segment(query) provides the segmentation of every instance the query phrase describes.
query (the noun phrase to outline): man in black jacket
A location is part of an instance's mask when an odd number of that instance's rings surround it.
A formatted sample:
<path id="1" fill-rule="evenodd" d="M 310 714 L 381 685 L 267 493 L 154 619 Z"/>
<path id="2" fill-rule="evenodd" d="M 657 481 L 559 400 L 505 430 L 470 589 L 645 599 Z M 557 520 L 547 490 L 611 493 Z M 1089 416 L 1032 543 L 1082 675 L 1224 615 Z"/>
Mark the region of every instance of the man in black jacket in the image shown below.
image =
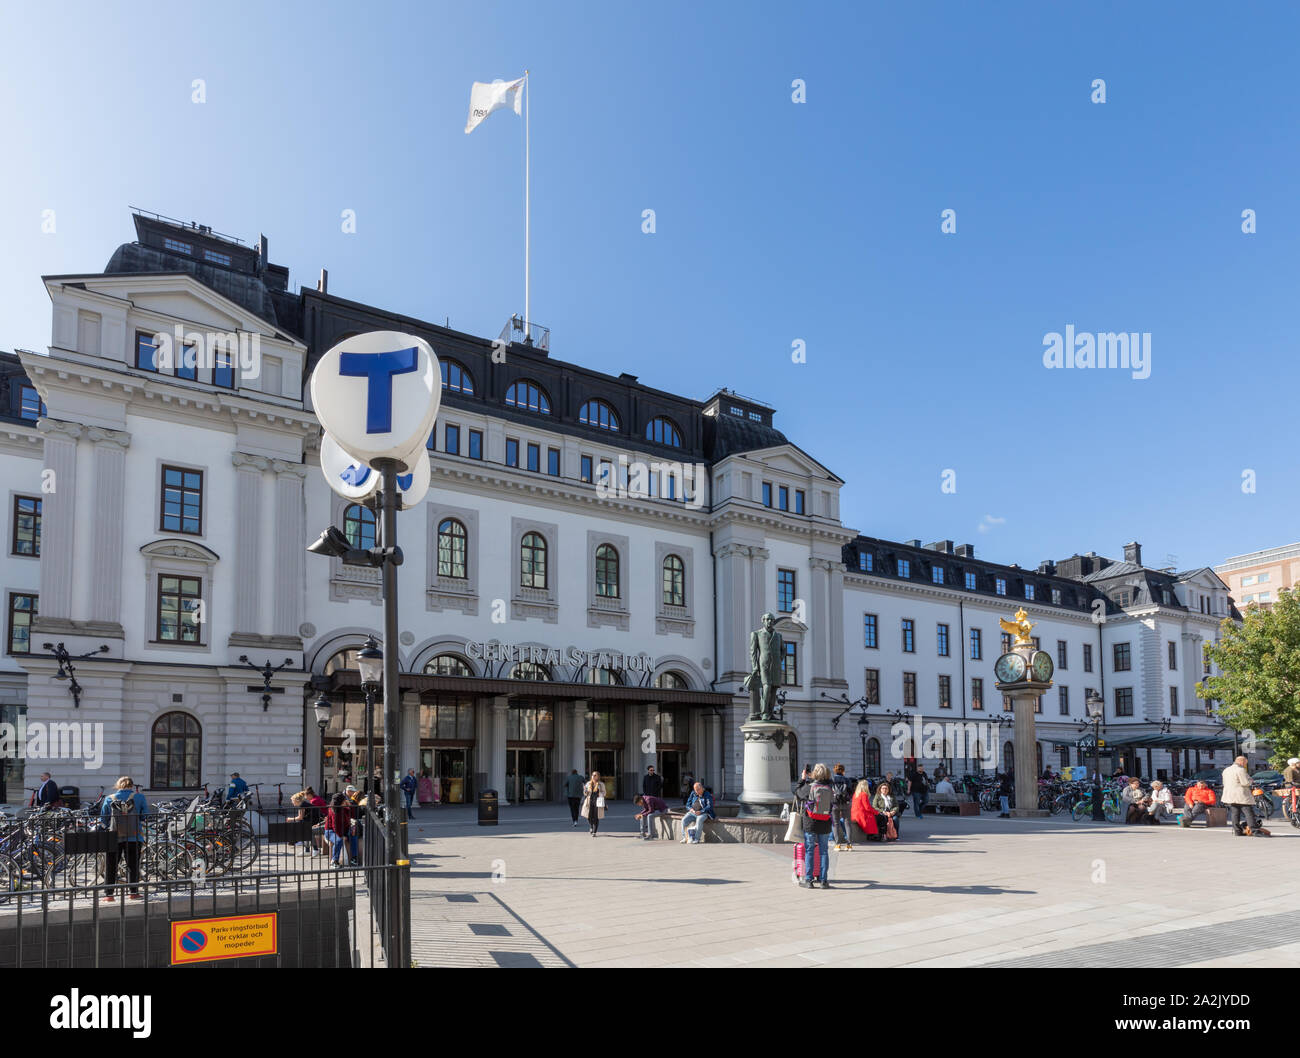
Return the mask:
<path id="1" fill-rule="evenodd" d="M 55 806 L 61 803 L 61 797 L 58 785 L 52 779 L 50 773 L 44 772 L 41 776 L 41 782 L 36 790 L 35 803 L 37 807 Z"/>
<path id="2" fill-rule="evenodd" d="M 655 765 L 649 765 L 647 769 L 647 773 L 643 779 L 643 785 L 642 794 L 648 796 L 661 797 L 663 788 L 663 778 L 656 773 Z"/>

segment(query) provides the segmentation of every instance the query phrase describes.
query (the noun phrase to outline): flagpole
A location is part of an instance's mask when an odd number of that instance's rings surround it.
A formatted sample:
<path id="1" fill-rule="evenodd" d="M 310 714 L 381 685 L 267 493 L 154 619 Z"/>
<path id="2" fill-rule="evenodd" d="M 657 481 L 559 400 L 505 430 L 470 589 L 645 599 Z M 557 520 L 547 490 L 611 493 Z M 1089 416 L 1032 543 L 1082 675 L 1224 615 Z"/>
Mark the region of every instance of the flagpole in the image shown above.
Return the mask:
<path id="1" fill-rule="evenodd" d="M 530 163 L 529 90 L 529 72 L 526 68 L 524 78 L 525 153 L 525 305 L 524 320 L 525 342 L 530 341 Z"/>

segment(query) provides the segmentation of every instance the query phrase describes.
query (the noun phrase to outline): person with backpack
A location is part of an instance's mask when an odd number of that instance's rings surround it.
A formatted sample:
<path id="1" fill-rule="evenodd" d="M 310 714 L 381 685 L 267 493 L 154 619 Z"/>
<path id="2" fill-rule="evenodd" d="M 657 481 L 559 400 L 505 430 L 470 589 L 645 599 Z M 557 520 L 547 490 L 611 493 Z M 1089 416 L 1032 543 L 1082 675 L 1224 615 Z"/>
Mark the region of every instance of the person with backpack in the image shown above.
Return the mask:
<path id="1" fill-rule="evenodd" d="M 834 801 L 834 788 L 831 782 L 830 769 L 823 763 L 818 763 L 812 770 L 811 778 L 799 784 L 795 792 L 803 807 L 804 822 L 804 866 L 801 887 L 813 889 L 814 849 L 820 857 L 821 888 L 829 890 L 829 839 L 832 828 L 832 808 Z"/>
<path id="2" fill-rule="evenodd" d="M 831 780 L 833 789 L 832 816 L 832 831 L 835 837 L 835 851 L 851 850 L 852 846 L 850 841 L 849 820 L 852 808 L 853 788 L 845 773 L 845 764 L 837 763 Z"/>
<path id="3" fill-rule="evenodd" d="M 117 779 L 114 793 L 104 799 L 100 819 L 118 837 L 115 850 L 106 854 L 105 871 L 105 886 L 108 891 L 104 898 L 109 903 L 116 899 L 112 889 L 116 884 L 119 861 L 125 855 L 128 879 L 131 884 L 129 899 L 139 900 L 138 886 L 140 871 L 140 859 L 143 836 L 140 819 L 149 812 L 148 802 L 143 795 L 135 791 L 133 781 L 128 775 Z"/>

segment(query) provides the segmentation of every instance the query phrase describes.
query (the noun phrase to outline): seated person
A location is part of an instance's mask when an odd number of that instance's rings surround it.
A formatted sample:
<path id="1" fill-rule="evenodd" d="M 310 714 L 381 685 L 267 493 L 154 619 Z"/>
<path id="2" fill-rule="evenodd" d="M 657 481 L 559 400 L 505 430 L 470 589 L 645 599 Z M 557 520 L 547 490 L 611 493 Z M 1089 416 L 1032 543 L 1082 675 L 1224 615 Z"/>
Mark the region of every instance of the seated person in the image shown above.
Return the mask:
<path id="1" fill-rule="evenodd" d="M 876 812 L 872 811 L 870 782 L 864 778 L 857 783 L 853 796 L 850 816 L 852 821 L 865 834 L 869 836 L 879 836 L 880 832 L 877 822 Z"/>
<path id="2" fill-rule="evenodd" d="M 634 804 L 642 809 L 633 817 L 638 820 L 640 828 L 640 837 L 645 840 L 652 840 L 654 836 L 652 817 L 668 813 L 668 804 L 660 797 L 649 794 L 639 794 L 634 797 Z"/>
<path id="3" fill-rule="evenodd" d="M 901 818 L 904 805 L 900 797 L 894 795 L 890 785 L 887 781 L 883 781 L 878 785 L 876 793 L 872 799 L 872 806 L 875 810 L 877 815 L 877 824 L 881 834 L 887 833 L 887 822 L 892 819 L 896 834 L 901 835 Z"/>
<path id="4" fill-rule="evenodd" d="M 696 781 L 693 786 L 693 790 L 688 798 L 686 806 L 687 810 L 682 819 L 682 843 L 699 843 L 703 840 L 705 819 L 716 819 L 711 792 L 707 792 L 702 782 Z"/>
<path id="5" fill-rule="evenodd" d="M 1148 822 L 1158 825 L 1165 818 L 1172 818 L 1173 812 L 1172 795 L 1160 779 L 1152 781 L 1152 789 L 1148 799 Z"/>
<path id="6" fill-rule="evenodd" d="M 939 780 L 934 793 L 941 795 L 950 795 L 955 796 L 956 792 L 949 778 L 945 776 Z"/>
<path id="7" fill-rule="evenodd" d="M 1208 807 L 1214 806 L 1217 802 L 1215 792 L 1204 779 L 1199 779 L 1194 786 L 1187 789 L 1184 795 L 1185 806 L 1180 822 L 1180 826 L 1189 826 L 1199 816 L 1206 815 Z"/>
<path id="8" fill-rule="evenodd" d="M 1149 801 L 1141 786 L 1140 778 L 1133 777 L 1129 780 L 1121 795 L 1121 802 L 1126 807 L 1125 822 L 1129 824 L 1146 822 L 1148 814 L 1147 809 Z"/>

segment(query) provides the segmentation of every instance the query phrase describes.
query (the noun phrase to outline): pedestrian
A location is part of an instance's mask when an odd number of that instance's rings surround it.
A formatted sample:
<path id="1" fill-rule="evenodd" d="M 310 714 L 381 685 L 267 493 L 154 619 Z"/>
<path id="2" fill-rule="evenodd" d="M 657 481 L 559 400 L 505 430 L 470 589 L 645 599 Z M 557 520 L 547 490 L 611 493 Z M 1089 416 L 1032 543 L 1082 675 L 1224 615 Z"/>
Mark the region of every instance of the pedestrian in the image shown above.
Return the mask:
<path id="1" fill-rule="evenodd" d="M 845 774 L 845 764 L 837 763 L 831 781 L 833 789 L 832 818 L 832 832 L 835 838 L 835 850 L 839 851 L 852 849 L 849 822 L 852 808 L 853 790 L 852 784 Z"/>
<path id="2" fill-rule="evenodd" d="M 681 821 L 682 838 L 680 843 L 702 843 L 704 836 L 704 824 L 706 819 L 716 819 L 712 794 L 702 782 L 696 781 L 686 806 L 687 810 Z M 692 832 L 691 824 L 695 824 Z"/>
<path id="3" fill-rule="evenodd" d="M 580 811 L 581 815 L 588 820 L 591 837 L 597 836 L 600 821 L 606 810 L 606 789 L 599 772 L 593 770 L 590 780 L 583 786 L 583 798 Z"/>
<path id="4" fill-rule="evenodd" d="M 816 857 L 820 857 L 820 881 L 822 889 L 829 889 L 829 840 L 832 829 L 832 808 L 834 801 L 834 788 L 831 782 L 830 769 L 822 762 L 811 769 L 811 778 L 800 783 L 795 792 L 802 806 L 804 821 L 804 862 L 802 887 L 812 889 Z"/>
<path id="5" fill-rule="evenodd" d="M 1222 773 L 1223 789 L 1222 802 L 1227 809 L 1234 834 L 1238 836 L 1269 836 L 1269 832 L 1258 824 L 1254 810 L 1253 783 L 1247 768 L 1247 758 L 1239 755 Z"/>
<path id="6" fill-rule="evenodd" d="M 415 795 L 417 791 L 418 783 L 414 768 L 409 768 L 407 773 L 401 780 L 400 785 L 405 801 L 405 807 L 408 815 L 412 813 L 412 806 Z"/>
<path id="7" fill-rule="evenodd" d="M 331 867 L 340 867 L 344 842 L 348 841 L 350 854 L 349 863 L 354 866 L 357 861 L 357 839 L 354 832 L 353 809 L 342 792 L 335 794 L 325 816 L 324 834 L 331 847 Z"/>
<path id="8" fill-rule="evenodd" d="M 224 799 L 228 803 L 248 790 L 248 786 L 237 771 L 230 774 L 230 781 L 226 789 Z"/>
<path id="9" fill-rule="evenodd" d="M 139 900 L 138 888 L 142 839 L 141 818 L 149 812 L 149 806 L 144 796 L 134 790 L 133 780 L 128 775 L 117 779 L 114 794 L 104 799 L 100 818 L 116 834 L 117 844 L 115 850 L 106 854 L 105 864 L 106 902 L 116 900 L 111 888 L 116 884 L 119 861 L 125 857 L 130 889 L 129 900 Z"/>
<path id="10" fill-rule="evenodd" d="M 871 800 L 871 790 L 869 781 L 864 777 L 857 784 L 853 797 L 851 811 L 852 822 L 867 836 L 879 836 L 880 832 L 876 819 L 876 814 L 872 807 Z"/>
<path id="11" fill-rule="evenodd" d="M 573 828 L 579 827 L 580 807 L 585 783 L 583 778 L 575 767 L 565 779 L 564 787 L 570 810 Z"/>
<path id="12" fill-rule="evenodd" d="M 634 816 L 638 821 L 640 829 L 640 838 L 644 840 L 654 840 L 654 828 L 653 817 L 668 814 L 668 805 L 662 798 L 653 794 L 637 794 L 634 799 L 634 804 L 640 807 L 641 811 Z"/>
<path id="13" fill-rule="evenodd" d="M 50 772 L 42 772 L 41 781 L 35 793 L 34 801 L 36 808 L 60 808 L 63 804 L 58 785 L 52 780 Z"/>
<path id="14" fill-rule="evenodd" d="M 998 775 L 998 796 L 1001 810 L 998 818 L 1010 818 L 1010 799 L 1012 792 L 1012 784 L 1009 774 L 1004 772 Z"/>
<path id="15" fill-rule="evenodd" d="M 896 838 L 901 836 L 901 819 L 905 804 L 901 797 L 894 795 L 892 786 L 886 780 L 877 785 L 876 793 L 872 800 L 872 805 L 878 817 L 877 826 L 882 836 L 887 838 L 889 825 L 893 823 Z"/>
<path id="16" fill-rule="evenodd" d="M 1193 787 L 1186 790 L 1184 797 L 1184 811 L 1180 819 L 1180 826 L 1189 827 L 1199 815 L 1207 814 L 1208 808 L 1216 805 L 1216 795 L 1204 779 L 1198 779 Z"/>
<path id="17" fill-rule="evenodd" d="M 655 765 L 652 764 L 647 767 L 647 773 L 643 780 L 643 785 L 642 794 L 651 795 L 661 798 L 663 789 L 663 778 L 656 773 Z"/>
<path id="18" fill-rule="evenodd" d="M 917 766 L 911 772 L 908 779 L 908 790 L 917 819 L 921 819 L 923 815 L 923 808 L 928 800 L 928 783 L 923 766 Z"/>

